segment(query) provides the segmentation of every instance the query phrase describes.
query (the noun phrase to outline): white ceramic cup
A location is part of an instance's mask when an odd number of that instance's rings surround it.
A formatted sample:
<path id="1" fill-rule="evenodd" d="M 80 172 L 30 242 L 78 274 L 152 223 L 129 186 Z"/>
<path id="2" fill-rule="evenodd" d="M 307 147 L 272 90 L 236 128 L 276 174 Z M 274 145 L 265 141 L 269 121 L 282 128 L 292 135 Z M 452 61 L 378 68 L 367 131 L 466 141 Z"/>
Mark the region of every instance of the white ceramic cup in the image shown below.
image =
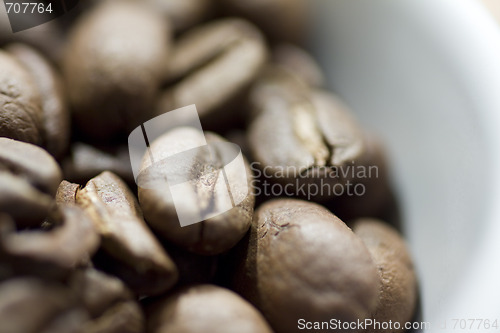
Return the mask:
<path id="1" fill-rule="evenodd" d="M 476 0 L 313 0 L 312 12 L 311 48 L 325 70 L 330 88 L 344 98 L 364 125 L 376 132 L 383 138 L 388 148 L 395 187 L 398 193 L 402 210 L 404 230 L 417 266 L 422 294 L 423 319 L 431 323 L 432 331 L 440 331 L 444 324 L 449 331 L 457 319 L 497 319 L 500 324 L 500 30 L 487 11 Z M 492 331 L 481 327 L 472 331 Z"/>

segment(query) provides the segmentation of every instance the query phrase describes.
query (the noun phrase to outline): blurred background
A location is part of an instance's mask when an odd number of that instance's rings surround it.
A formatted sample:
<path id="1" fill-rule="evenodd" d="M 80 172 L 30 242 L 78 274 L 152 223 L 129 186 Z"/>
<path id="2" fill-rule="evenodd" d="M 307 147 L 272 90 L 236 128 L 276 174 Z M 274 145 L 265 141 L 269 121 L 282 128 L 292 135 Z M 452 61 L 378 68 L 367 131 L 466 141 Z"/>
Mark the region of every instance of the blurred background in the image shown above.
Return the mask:
<path id="1" fill-rule="evenodd" d="M 452 319 L 484 318 L 498 318 L 500 314 L 500 266 L 500 246 L 499 181 L 498 177 L 500 148 L 500 30 L 495 18 L 500 18 L 500 2 L 494 0 L 474 1 L 463 0 L 349 1 L 329 1 L 315 0 L 312 9 L 311 47 L 327 72 L 327 78 L 333 90 L 340 94 L 358 115 L 364 125 L 382 136 L 388 148 L 396 187 L 401 200 L 404 229 L 418 266 L 422 291 L 423 319 L 432 322 L 433 331 L 446 322 L 450 326 Z"/>

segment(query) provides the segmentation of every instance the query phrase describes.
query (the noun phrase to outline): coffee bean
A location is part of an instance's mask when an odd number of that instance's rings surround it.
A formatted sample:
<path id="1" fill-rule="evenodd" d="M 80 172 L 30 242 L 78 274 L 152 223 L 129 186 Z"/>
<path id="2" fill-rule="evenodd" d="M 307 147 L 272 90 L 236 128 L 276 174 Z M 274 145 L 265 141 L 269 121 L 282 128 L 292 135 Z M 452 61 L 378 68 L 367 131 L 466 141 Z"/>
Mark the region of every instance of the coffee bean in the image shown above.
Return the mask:
<path id="1" fill-rule="evenodd" d="M 62 179 L 62 174 L 59 166 L 52 156 L 42 149 L 33 145 L 18 141 L 0 137 L 0 170 L 7 171 L 13 174 L 21 177 L 25 179 L 33 186 L 42 192 L 54 196 L 59 185 Z"/>
<path id="2" fill-rule="evenodd" d="M 260 313 L 251 305 L 232 291 L 212 285 L 199 285 L 183 289 L 150 305 L 147 309 L 148 323 L 148 332 L 155 333 L 196 333 L 200 332 L 209 333 L 232 333 L 236 332 L 247 333 L 271 333 L 272 331 Z"/>
<path id="3" fill-rule="evenodd" d="M 353 321 L 369 318 L 376 308 L 379 289 L 379 278 L 376 268 L 365 245 L 343 222 L 324 208 L 314 203 L 292 199 L 279 199 L 263 203 L 255 213 L 245 254 L 237 270 L 235 281 L 236 290 L 248 298 L 264 315 L 277 333 L 300 332 L 298 325 L 299 319 L 314 322 L 330 321 L 331 318 L 343 321 Z M 317 332 L 326 332 L 330 330 L 317 330 Z"/>
<path id="4" fill-rule="evenodd" d="M 176 267 L 144 222 L 141 211 L 136 199 L 127 186 L 119 177 L 109 172 L 104 172 L 88 182 L 86 187 L 76 193 L 76 201 L 91 217 L 102 239 L 102 249 L 106 255 L 106 260 L 99 266 L 106 271 L 110 271 L 124 280 L 131 289 L 139 294 L 158 294 L 168 289 L 177 281 L 178 275 Z"/>
<path id="5" fill-rule="evenodd" d="M 258 109 L 249 129 L 249 145 L 265 180 L 279 184 L 281 189 L 288 189 L 281 195 L 296 196 L 320 202 L 329 202 L 345 198 L 356 201 L 356 206 L 361 208 L 364 214 L 376 214 L 389 198 L 389 187 L 386 174 L 386 168 L 384 156 L 379 148 L 360 127 L 348 110 L 339 99 L 330 94 L 317 90 L 312 90 L 308 97 L 308 90 L 300 89 L 298 82 L 279 78 L 265 86 L 257 89 L 253 97 L 254 105 Z M 342 216 L 342 211 L 335 212 Z M 345 216 L 350 218 L 346 212 Z"/>
<path id="6" fill-rule="evenodd" d="M 63 64 L 64 73 L 68 87 L 68 94 L 75 113 L 77 125 L 88 135 L 95 139 L 108 138 L 136 127 L 150 116 L 163 74 L 169 51 L 170 30 L 166 21 L 157 13 L 138 2 L 122 1 L 102 3 L 83 15 L 71 30 Z"/>
<path id="7" fill-rule="evenodd" d="M 80 188 L 80 185 L 68 182 L 69 181 L 63 180 L 60 184 L 57 191 L 56 196 L 56 203 L 60 205 L 76 205 L 76 195 Z"/>
<path id="8" fill-rule="evenodd" d="M 60 312 L 58 316 L 53 320 L 42 330 L 36 332 L 43 333 L 86 333 L 83 327 L 87 324 L 88 320 L 88 315 L 83 309 L 79 308 L 75 308 L 73 309 L 65 310 Z"/>
<path id="9" fill-rule="evenodd" d="M 341 166 L 361 157 L 363 153 L 363 142 L 362 131 L 351 115 L 339 101 L 332 96 L 317 92 L 309 99 L 304 98 L 299 101 L 297 97 L 289 103 L 284 94 L 275 98 L 270 97 L 267 104 L 262 106 L 267 109 L 262 110 L 249 129 L 249 141 L 255 158 L 265 166 L 269 166 L 272 173 L 278 175 L 290 167 L 290 176 L 285 172 L 285 181 L 293 180 L 296 174 L 305 175 L 309 173 L 326 171 L 319 169 L 332 166 Z M 281 103 L 274 102 L 279 99 Z"/>
<path id="10" fill-rule="evenodd" d="M 274 63 L 266 66 L 261 72 L 253 85 L 249 95 L 249 100 L 250 108 L 248 117 L 251 122 L 256 116 L 270 108 L 270 105 L 278 105 L 276 107 L 285 104 L 292 106 L 296 104 L 305 104 L 310 103 L 312 93 L 310 85 L 298 74 L 296 70 L 293 71 L 283 65 L 279 65 Z"/>
<path id="11" fill-rule="evenodd" d="M 70 286 L 92 318 L 96 318 L 104 314 L 107 309 L 118 303 L 133 300 L 133 295 L 121 280 L 113 276 L 92 268 L 87 268 L 76 272 L 71 276 Z"/>
<path id="12" fill-rule="evenodd" d="M 177 82 L 163 93 L 157 109 L 157 115 L 187 105 L 196 104 L 197 110 L 202 119 L 207 118 L 221 126 L 238 116 L 233 109 L 241 107 L 242 96 L 263 65 L 267 55 L 266 48 L 259 31 L 252 25 L 240 19 L 224 19 L 196 28 L 182 36 L 175 45 L 168 67 L 167 76 L 169 80 Z"/>
<path id="13" fill-rule="evenodd" d="M 224 155 L 228 153 L 216 145 L 214 153 L 201 149 L 195 154 L 185 155 L 181 164 L 169 161 L 168 157 L 173 157 L 194 147 L 202 146 L 206 143 L 211 144 L 225 143 L 224 139 L 217 135 L 209 132 L 205 136 L 200 132 L 190 127 L 183 127 L 168 132 L 154 141 L 144 157 L 141 168 L 147 176 L 147 181 L 156 186 L 150 187 L 141 187 L 140 182 L 138 192 L 139 200 L 147 222 L 158 234 L 171 242 L 196 253 L 208 255 L 217 254 L 228 250 L 232 247 L 241 239 L 248 229 L 252 218 L 254 203 L 254 198 L 251 188 L 252 176 L 246 160 L 242 166 L 247 171 L 223 169 L 225 161 L 233 159 Z M 181 227 L 176 205 L 171 191 L 168 187 L 176 184 L 165 184 L 166 175 L 180 176 L 196 190 L 198 201 L 189 206 L 184 207 L 186 214 L 190 216 L 199 216 L 204 220 L 199 223 Z M 216 213 L 227 201 L 228 192 L 233 199 L 241 197 L 242 201 L 226 212 L 206 219 L 202 216 L 210 216 Z M 154 157 L 156 163 L 150 163 L 150 154 Z M 226 180 L 231 187 L 228 191 Z"/>
<path id="14" fill-rule="evenodd" d="M 321 87 L 325 82 L 325 78 L 319 65 L 313 57 L 306 50 L 291 44 L 279 44 L 273 49 L 272 56 L 273 65 L 286 70 L 291 74 L 296 76 L 302 80 L 306 84 L 312 87 Z"/>
<path id="15" fill-rule="evenodd" d="M 61 78 L 52 66 L 40 53 L 28 46 L 19 43 L 7 46 L 6 50 L 15 57 L 30 73 L 40 93 L 42 100 L 41 106 L 42 110 L 43 145 L 52 154 L 59 158 L 65 150 L 69 139 L 69 115 L 66 103 L 66 98 Z"/>
<path id="16" fill-rule="evenodd" d="M 131 168 L 128 148 L 126 146 L 116 147 L 106 150 L 80 142 L 72 144 L 70 154 L 62 163 L 64 178 L 69 181 L 84 184 L 92 178 L 105 171 L 111 171 L 119 176 L 129 184 L 134 184 L 133 174 Z"/>
<path id="17" fill-rule="evenodd" d="M 411 321 L 416 310 L 417 298 L 417 288 L 416 275 L 410 254 L 404 241 L 398 233 L 398 232 L 385 223 L 378 220 L 370 219 L 359 219 L 353 223 L 353 232 L 360 237 L 367 247 L 376 265 L 377 265 L 381 280 L 381 286 L 378 303 L 376 310 L 373 314 L 373 318 L 379 322 L 399 322 L 401 326 L 401 330 L 369 330 L 366 332 L 402 332 L 405 323 Z"/>
<path id="18" fill-rule="evenodd" d="M 214 2 L 210 0 L 147 0 L 153 7 L 164 15 L 171 23 L 173 30 L 177 32 L 186 30 L 191 27 L 212 15 L 214 4 Z M 144 2 L 143 0 L 139 2 Z"/>
<path id="19" fill-rule="evenodd" d="M 84 333 L 140 333 L 144 332 L 144 318 L 142 311 L 137 302 L 133 301 L 129 301 L 116 304 L 110 308 L 100 317 L 90 322 L 86 323 Z"/>
<path id="20" fill-rule="evenodd" d="M 40 94 L 32 77 L 26 69 L 12 56 L 4 51 L 0 50 L 0 132 L 0 136 L 14 139 L 30 143 L 41 144 L 43 137 L 43 117 Z"/>
<path id="21" fill-rule="evenodd" d="M 401 223 L 397 210 L 397 202 L 390 184 L 386 153 L 383 145 L 379 138 L 370 133 L 365 133 L 364 138 L 364 144 L 365 148 L 363 161 L 355 167 L 361 171 L 360 177 L 352 180 L 353 189 L 357 187 L 365 192 L 361 195 L 344 195 L 333 199 L 324 203 L 338 216 L 348 223 L 354 219 L 368 216 L 387 219 L 387 221 L 396 226 Z M 366 177 L 362 175 L 363 170 L 368 170 L 367 175 L 372 175 Z"/>
<path id="22" fill-rule="evenodd" d="M 53 199 L 48 195 L 34 188 L 27 180 L 4 171 L 0 171 L 0 212 L 10 215 L 15 221 L 16 225 L 20 228 L 33 227 L 40 226 L 44 218 L 48 215 L 53 203 Z"/>
<path id="23" fill-rule="evenodd" d="M 0 189 L 0 211 L 11 215 L 15 222 L 17 227 L 21 228 L 39 226 L 47 215 L 54 201 L 52 197 L 55 193 L 58 185 L 61 180 L 61 172 L 59 167 L 53 157 L 44 150 L 34 145 L 6 138 L 0 138 Z"/>
<path id="24" fill-rule="evenodd" d="M 0 283 L 0 320 L 2 324 L 0 327 L 0 333 L 38 333 L 42 332 L 55 321 L 59 318 L 64 318 L 67 311 L 74 308 L 75 304 L 75 300 L 66 288 L 61 285 L 32 278 L 17 278 Z M 80 317 L 82 321 L 85 318 Z M 65 332 L 72 332 L 68 330 Z"/>
<path id="25" fill-rule="evenodd" d="M 288 42 L 299 43 L 303 42 L 306 32 L 306 28 L 308 12 L 307 10 L 308 2 L 304 0 L 269 0 L 265 1 L 243 0 L 220 0 L 221 8 L 224 14 L 234 16 L 239 16 L 247 19 L 256 24 L 266 35 L 271 42 Z"/>
<path id="26" fill-rule="evenodd" d="M 91 320 L 85 323 L 83 332 L 87 333 L 93 332 L 112 333 L 138 333 L 144 331 L 144 317 L 138 303 L 133 299 L 133 295 L 120 279 L 91 268 L 77 271 L 72 277 L 70 283 L 71 288 L 83 306 L 91 316 Z"/>
<path id="27" fill-rule="evenodd" d="M 31 274 L 56 279 L 65 279 L 71 271 L 79 265 L 84 265 L 89 262 L 90 258 L 95 252 L 99 244 L 99 238 L 92 222 L 81 208 L 73 206 L 61 206 L 59 212 L 53 214 L 56 226 L 49 230 L 32 230 L 16 232 L 13 224 L 5 226 L 3 231 L 0 235 L 0 250 L 1 266 L 14 274 Z"/>

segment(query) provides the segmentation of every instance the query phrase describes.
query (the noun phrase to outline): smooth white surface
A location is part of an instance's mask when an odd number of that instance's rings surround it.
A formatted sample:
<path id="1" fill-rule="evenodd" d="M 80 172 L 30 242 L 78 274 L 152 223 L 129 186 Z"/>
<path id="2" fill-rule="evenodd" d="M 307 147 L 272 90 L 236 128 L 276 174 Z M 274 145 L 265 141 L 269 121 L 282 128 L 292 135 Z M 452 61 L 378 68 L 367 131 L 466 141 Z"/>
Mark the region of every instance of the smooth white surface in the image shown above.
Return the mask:
<path id="1" fill-rule="evenodd" d="M 500 28 L 476 0 L 392 0 L 374 1 L 352 0 L 313 0 L 313 12 L 312 47 L 326 71 L 330 87 L 345 99 L 365 126 L 380 134 L 386 142 L 391 160 L 395 184 L 400 196 L 406 234 L 419 271 L 423 300 L 424 320 L 431 321 L 434 332 L 446 321 L 449 330 L 453 319 L 485 318 L 500 318 L 500 200 L 500 52 Z"/>

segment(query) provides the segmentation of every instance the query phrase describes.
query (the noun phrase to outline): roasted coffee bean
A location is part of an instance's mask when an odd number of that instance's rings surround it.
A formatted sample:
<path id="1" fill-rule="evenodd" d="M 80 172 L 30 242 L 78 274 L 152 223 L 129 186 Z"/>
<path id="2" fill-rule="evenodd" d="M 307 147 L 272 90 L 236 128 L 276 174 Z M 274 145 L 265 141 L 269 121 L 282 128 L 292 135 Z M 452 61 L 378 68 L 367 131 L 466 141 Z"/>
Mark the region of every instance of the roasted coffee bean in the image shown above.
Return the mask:
<path id="1" fill-rule="evenodd" d="M 133 295 L 121 280 L 111 275 L 106 274 L 93 268 L 87 268 L 75 272 L 71 277 L 70 286 L 92 318 L 100 317 L 107 309 L 118 303 L 133 300 Z"/>
<path id="2" fill-rule="evenodd" d="M 210 132 L 204 134 L 192 128 L 184 127 L 167 132 L 154 141 L 145 155 L 141 168 L 147 176 L 147 181 L 156 186 L 152 187 L 141 187 L 140 182 L 138 192 L 139 200 L 147 222 L 158 234 L 171 242 L 196 253 L 210 255 L 221 253 L 230 249 L 240 240 L 247 231 L 251 222 L 254 204 L 254 196 L 251 189 L 252 175 L 246 160 L 241 167 L 245 167 L 246 173 L 239 170 L 225 170 L 223 161 L 231 159 L 226 156 L 226 152 L 217 145 L 214 152 L 199 150 L 196 154 L 187 156 L 180 163 L 170 162 L 168 158 L 190 149 L 208 144 L 216 144 L 227 142 L 222 138 Z M 189 216 L 210 216 L 226 203 L 228 194 L 234 199 L 242 197 L 242 201 L 226 212 L 204 220 L 198 223 L 181 227 L 176 205 L 169 187 L 165 182 L 167 174 L 183 174 L 186 182 L 196 189 L 198 202 L 184 208 Z M 154 156 L 155 162 L 151 163 L 150 156 Z M 227 186 L 226 179 L 230 185 L 230 190 Z"/>
<path id="3" fill-rule="evenodd" d="M 149 333 L 232 333 L 236 332 L 247 333 L 272 333 L 271 329 L 262 316 L 254 307 L 232 291 L 212 285 L 199 285 L 180 290 L 150 305 L 147 310 L 147 327 Z"/>
<path id="4" fill-rule="evenodd" d="M 270 108 L 270 105 L 281 105 L 281 108 L 285 104 L 291 108 L 295 105 L 310 104 L 311 94 L 312 94 L 310 85 L 295 71 L 292 71 L 285 66 L 274 64 L 268 64 L 261 72 L 253 85 L 249 95 L 248 101 L 250 108 L 247 116 L 252 121 L 256 116 Z"/>
<path id="5" fill-rule="evenodd" d="M 268 0 L 264 1 L 246 0 L 220 0 L 222 10 L 226 15 L 239 16 L 247 19 L 256 24 L 266 35 L 271 42 L 287 42 L 302 43 L 305 36 L 307 19 L 308 14 L 307 10 L 308 2 L 305 0 Z"/>
<path id="6" fill-rule="evenodd" d="M 82 16 L 71 31 L 63 63 L 63 67 L 68 89 L 69 98 L 74 110 L 77 124 L 85 133 L 93 138 L 108 138 L 134 128 L 150 117 L 167 61 L 169 51 L 170 31 L 168 24 L 160 15 L 139 2 L 123 1 L 111 1 L 100 4 Z"/>
<path id="7" fill-rule="evenodd" d="M 60 312 L 58 316 L 52 321 L 41 331 L 36 331 L 39 333 L 87 333 L 83 328 L 88 322 L 88 315 L 83 309 L 79 308 L 72 309 L 66 310 Z"/>
<path id="8" fill-rule="evenodd" d="M 39 226 L 48 214 L 53 202 L 53 197 L 61 180 L 61 171 L 57 163 L 51 155 L 41 148 L 27 143 L 5 138 L 0 138 L 0 189 L 0 211 L 11 215 L 19 228 L 28 227 Z"/>
<path id="9" fill-rule="evenodd" d="M 98 148 L 81 142 L 77 142 L 72 145 L 70 154 L 62 163 L 64 178 L 69 181 L 84 184 L 89 180 L 94 177 L 105 171 L 111 171 L 119 176 L 129 184 L 134 184 L 133 174 L 131 168 L 129 154 L 128 150 L 125 146 L 114 148 L 110 151 L 102 150 Z"/>
<path id="10" fill-rule="evenodd" d="M 381 280 L 381 286 L 378 303 L 376 310 L 373 314 L 373 319 L 379 322 L 399 322 L 401 329 L 385 330 L 369 330 L 366 332 L 402 332 L 404 328 L 404 324 L 412 319 L 416 309 L 417 299 L 417 288 L 416 275 L 411 257 L 404 241 L 395 229 L 389 226 L 385 223 L 374 219 L 361 219 L 354 222 L 353 227 L 354 233 L 360 237 L 367 247 L 376 265 L 377 265 Z"/>
<path id="11" fill-rule="evenodd" d="M 48 332 L 44 330 L 52 325 L 74 309 L 76 301 L 67 288 L 61 285 L 32 278 L 18 278 L 6 281 L 0 284 L 0 323 L 0 333 L 33 333 Z M 80 327 L 86 318 L 85 313 L 78 315 L 70 318 L 77 321 Z M 66 332 L 76 332 L 67 328 Z"/>
<path id="12" fill-rule="evenodd" d="M 37 189 L 52 196 L 56 193 L 58 186 L 62 179 L 62 174 L 59 166 L 52 156 L 43 149 L 33 145 L 18 141 L 0 137 L 0 170 L 9 172 L 25 179 Z"/>
<path id="13" fill-rule="evenodd" d="M 273 49 L 272 56 L 273 65 L 286 70 L 291 74 L 299 77 L 303 82 L 312 87 L 320 87 L 325 83 L 325 78 L 319 65 L 313 57 L 307 51 L 292 44 L 279 44 Z"/>
<path id="14" fill-rule="evenodd" d="M 270 97 L 265 110 L 262 110 L 251 126 L 249 133 L 249 141 L 255 158 L 265 166 L 268 166 L 272 173 L 279 179 L 279 174 L 284 173 L 285 181 L 293 181 L 297 174 L 304 176 L 315 171 L 320 174 L 322 168 L 326 168 L 348 164 L 352 161 L 362 157 L 363 151 L 363 140 L 362 131 L 351 115 L 339 101 L 332 96 L 321 93 L 316 93 L 310 100 L 306 99 L 288 101 L 283 99 L 281 104 L 276 103 L 274 98 Z M 285 168 L 290 168 L 290 175 L 287 174 Z"/>
<path id="15" fill-rule="evenodd" d="M 256 162 L 262 171 L 260 175 L 268 182 L 281 184 L 283 195 L 291 195 L 321 202 L 335 201 L 342 197 L 356 198 L 356 205 L 362 209 L 364 214 L 374 214 L 388 199 L 389 193 L 384 156 L 373 141 L 369 139 L 346 108 L 336 97 L 321 91 L 312 91 L 309 98 L 304 90 L 302 95 L 296 93 L 296 85 L 276 87 L 273 82 L 270 87 L 261 90 L 260 95 L 254 95 L 255 105 L 259 108 L 249 130 L 249 144 Z M 264 188 L 262 192 L 269 195 L 269 188 Z M 341 211 L 334 212 L 342 216 Z"/>
<path id="16" fill-rule="evenodd" d="M 75 205 L 76 203 L 76 195 L 79 189 L 80 189 L 80 185 L 63 180 L 60 184 L 57 191 L 56 196 L 56 203 L 60 205 L 66 204 L 69 205 Z"/>
<path id="17" fill-rule="evenodd" d="M 216 3 L 212 0 L 133 0 L 143 6 L 148 6 L 162 15 L 165 20 L 169 21 L 173 31 L 177 34 L 186 30 L 213 16 L 214 8 Z M 123 1 L 121 0 L 86 0 L 94 5 L 104 1 Z"/>
<path id="18" fill-rule="evenodd" d="M 136 293 L 150 295 L 160 293 L 170 288 L 177 281 L 178 273 L 174 264 L 148 228 L 143 219 L 141 210 L 136 199 L 127 186 L 119 177 L 109 172 L 105 172 L 90 180 L 82 190 L 77 191 L 76 198 L 77 204 L 84 208 L 90 215 L 102 239 L 102 249 L 107 258 L 100 266 L 104 271 L 109 271 L 123 279 L 130 288 Z"/>
<path id="19" fill-rule="evenodd" d="M 92 222 L 81 208 L 73 206 L 61 206 L 58 212 L 53 214 L 55 220 L 53 229 L 47 230 L 31 230 L 15 232 L 14 224 L 7 221 L 1 221 L 4 225 L 0 237 L 0 267 L 12 274 L 28 274 L 57 279 L 65 279 L 71 271 L 79 265 L 84 265 L 89 262 L 90 258 L 95 252 L 99 244 L 99 238 Z"/>
<path id="20" fill-rule="evenodd" d="M 0 136 L 14 139 L 30 143 L 41 144 L 43 137 L 43 113 L 41 105 L 41 97 L 35 82 L 30 74 L 19 61 L 9 54 L 0 49 Z"/>
<path id="21" fill-rule="evenodd" d="M 214 4 L 213 0 L 147 0 L 154 8 L 160 12 L 171 22 L 173 30 L 177 32 L 185 30 L 190 27 L 191 27 L 212 15 Z M 143 0 L 139 0 L 140 2 L 144 2 Z"/>
<path id="22" fill-rule="evenodd" d="M 355 195 L 341 195 L 325 203 L 325 205 L 341 218 L 348 223 L 354 219 L 368 216 L 386 219 L 389 222 L 396 226 L 400 224 L 397 208 L 393 206 L 398 204 L 397 203 L 389 181 L 389 176 L 386 155 L 384 148 L 379 138 L 370 133 L 365 133 L 364 138 L 364 157 L 360 164 L 351 163 L 358 173 L 352 180 L 351 187 Z M 355 192 L 357 187 L 359 190 L 358 194 Z"/>
<path id="23" fill-rule="evenodd" d="M 30 184 L 27 180 L 4 171 L 0 171 L 0 212 L 8 214 L 15 220 L 16 225 L 20 228 L 40 226 L 44 218 L 48 215 L 53 203 L 52 197 L 38 190 Z"/>
<path id="24" fill-rule="evenodd" d="M 321 322 L 336 319 L 343 321 L 363 320 L 370 317 L 376 307 L 379 289 L 379 277 L 375 266 L 365 245 L 343 222 L 320 205 L 294 199 L 278 199 L 264 203 L 259 207 L 255 214 L 245 255 L 242 259 L 235 276 L 235 288 L 252 302 L 264 315 L 277 333 L 301 332 L 298 326 L 299 318 L 308 322 Z M 328 330 L 316 330 L 316 332 L 327 332 Z"/>
<path id="25" fill-rule="evenodd" d="M 140 333 L 144 332 L 144 326 L 145 326 L 143 313 L 137 302 L 133 301 L 129 301 L 116 304 L 110 308 L 100 317 L 85 324 L 85 333 Z"/>
<path id="26" fill-rule="evenodd" d="M 84 325 L 84 333 L 95 333 L 99 332 L 106 333 L 138 333 L 144 331 L 144 317 L 138 303 L 133 299 L 133 295 L 120 279 L 91 268 L 86 269 L 75 272 L 70 282 L 71 288 L 77 296 L 80 302 L 90 315 L 92 319 Z"/>
<path id="27" fill-rule="evenodd" d="M 21 44 L 13 44 L 6 47 L 6 50 L 19 60 L 22 64 L 30 73 L 40 93 L 42 101 L 41 105 L 42 109 L 43 146 L 52 154 L 59 158 L 65 150 L 69 140 L 69 115 L 62 83 L 59 75 L 43 56 L 29 46 Z"/>
<path id="28" fill-rule="evenodd" d="M 172 81 L 179 80 L 173 86 L 163 93 L 157 109 L 157 115 L 188 105 L 195 104 L 200 116 L 219 125 L 228 124 L 231 119 L 238 116 L 233 109 L 241 109 L 242 96 L 263 65 L 267 55 L 266 47 L 259 31 L 251 24 L 240 19 L 226 19 L 206 24 L 184 34 L 175 45 L 168 65 L 167 78 Z"/>

